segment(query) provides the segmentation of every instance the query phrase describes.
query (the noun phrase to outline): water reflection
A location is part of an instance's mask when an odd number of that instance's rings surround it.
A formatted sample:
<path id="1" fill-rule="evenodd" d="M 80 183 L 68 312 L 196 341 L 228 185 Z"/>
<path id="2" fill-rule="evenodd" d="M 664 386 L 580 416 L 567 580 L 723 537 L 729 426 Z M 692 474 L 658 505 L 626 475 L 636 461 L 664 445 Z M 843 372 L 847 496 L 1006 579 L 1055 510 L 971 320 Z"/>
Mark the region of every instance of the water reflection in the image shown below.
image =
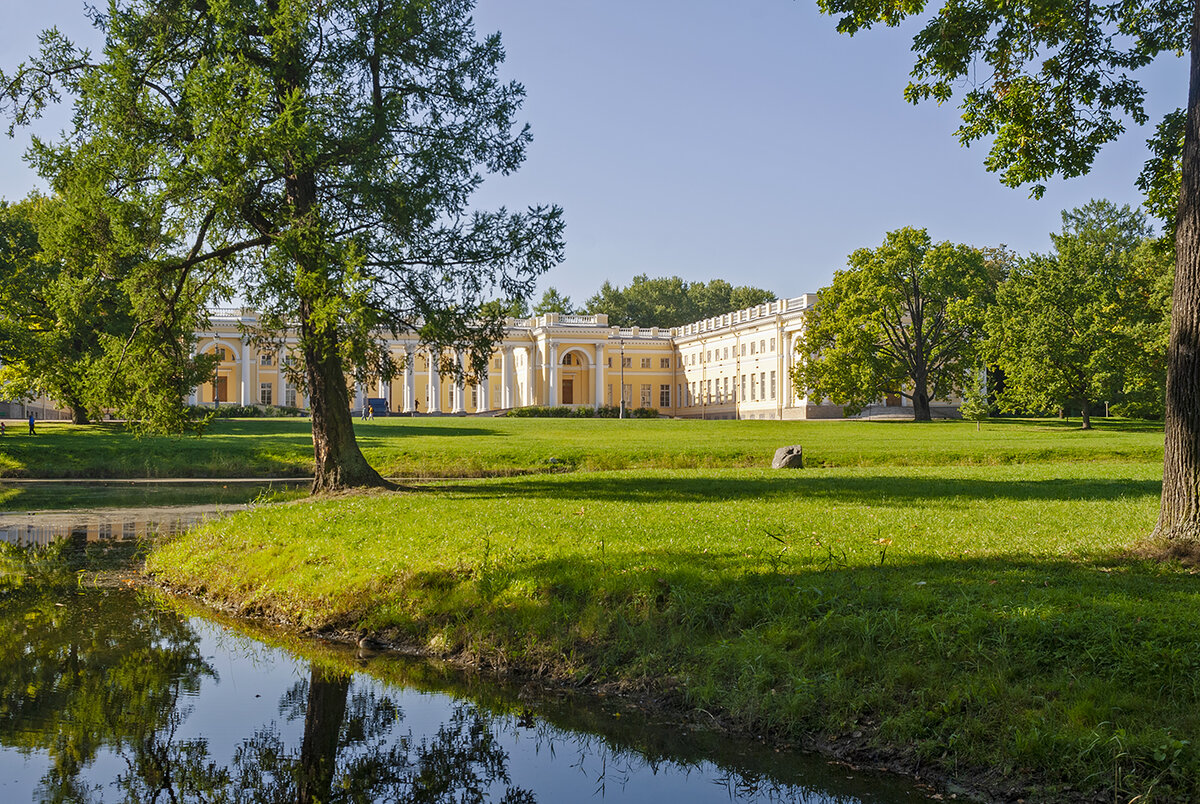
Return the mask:
<path id="1" fill-rule="evenodd" d="M 104 589 L 80 589 L 77 570 L 111 560 L 115 546 L 86 544 L 81 552 L 62 542 L 45 551 L 4 549 L 0 586 L 0 800 L 52 802 L 396 802 L 525 804 L 581 800 L 871 802 L 922 800 L 903 782 L 834 770 L 822 763 L 706 734 L 694 735 L 676 725 L 655 726 L 621 705 L 513 690 L 418 660 L 384 654 L 370 659 L 361 673 L 353 648 L 307 641 L 296 652 L 273 646 L 206 617 L 195 616 L 148 591 L 111 586 Z"/>
<path id="2" fill-rule="evenodd" d="M 202 506 L 189 506 L 110 510 L 52 511 L 9 513 L 0 512 L 0 541 L 21 547 L 46 547 L 60 540 L 70 541 L 77 547 L 87 543 L 148 540 L 179 533 L 206 519 L 247 507 L 246 505 Z"/>

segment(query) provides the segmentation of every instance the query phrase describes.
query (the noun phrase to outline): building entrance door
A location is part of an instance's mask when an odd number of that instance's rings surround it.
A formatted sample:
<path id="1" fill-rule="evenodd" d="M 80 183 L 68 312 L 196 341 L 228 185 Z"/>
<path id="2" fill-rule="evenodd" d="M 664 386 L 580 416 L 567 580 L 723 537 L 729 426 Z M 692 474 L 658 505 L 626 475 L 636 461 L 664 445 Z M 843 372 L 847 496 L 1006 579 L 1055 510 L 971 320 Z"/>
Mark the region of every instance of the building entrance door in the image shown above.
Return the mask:
<path id="1" fill-rule="evenodd" d="M 563 380 L 562 397 L 562 403 L 566 405 L 574 404 L 573 397 L 573 379 L 567 378 Z"/>
<path id="2" fill-rule="evenodd" d="M 217 377 L 213 386 L 214 396 L 213 401 L 218 403 L 228 401 L 228 391 L 227 389 L 228 377 Z"/>

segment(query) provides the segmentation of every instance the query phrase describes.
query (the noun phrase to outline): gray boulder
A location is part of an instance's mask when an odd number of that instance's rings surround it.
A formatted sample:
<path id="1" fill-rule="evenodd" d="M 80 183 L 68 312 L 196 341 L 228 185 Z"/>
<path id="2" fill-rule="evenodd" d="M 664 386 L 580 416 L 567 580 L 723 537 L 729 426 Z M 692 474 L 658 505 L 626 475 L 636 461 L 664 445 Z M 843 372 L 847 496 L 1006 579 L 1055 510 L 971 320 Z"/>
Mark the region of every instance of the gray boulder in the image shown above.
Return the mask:
<path id="1" fill-rule="evenodd" d="M 783 468 L 803 468 L 803 458 L 802 447 L 798 445 L 793 445 L 780 448 L 776 450 L 772 463 L 772 468 L 778 469 Z"/>

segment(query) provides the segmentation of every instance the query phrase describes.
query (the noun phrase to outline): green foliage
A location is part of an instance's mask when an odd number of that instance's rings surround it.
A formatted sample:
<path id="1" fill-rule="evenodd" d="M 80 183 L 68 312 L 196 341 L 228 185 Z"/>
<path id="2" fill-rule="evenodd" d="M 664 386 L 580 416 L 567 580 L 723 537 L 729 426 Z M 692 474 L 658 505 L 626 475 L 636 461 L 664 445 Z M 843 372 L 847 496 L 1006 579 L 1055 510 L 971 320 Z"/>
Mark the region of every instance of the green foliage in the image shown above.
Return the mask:
<path id="1" fill-rule="evenodd" d="M 1003 370 L 1006 384 L 998 402 L 1003 409 L 1041 412 L 1069 405 L 1083 409 L 1086 425 L 1090 407 L 1102 402 L 1128 402 L 1131 411 L 1161 415 L 1165 382 L 1166 346 L 1169 332 L 1172 253 L 1164 243 L 1150 239 L 1150 230 L 1141 213 L 1103 201 L 1097 201 L 1063 214 L 1063 232 L 1052 236 L 1055 253 L 1023 260 L 999 291 L 987 325 L 991 358 Z"/>
<path id="2" fill-rule="evenodd" d="M 838 30 L 852 34 L 878 23 L 895 26 L 914 14 L 926 19 L 925 27 L 913 37 L 915 64 L 904 96 L 913 103 L 928 99 L 944 104 L 963 86 L 962 122 L 956 133 L 963 145 L 986 139 L 992 144 L 984 164 L 1008 186 L 1031 185 L 1031 195 L 1041 197 L 1047 179 L 1058 173 L 1068 178 L 1087 173 L 1101 147 L 1124 133 L 1127 119 L 1140 125 L 1147 122 L 1143 89 L 1132 74 L 1164 53 L 1182 54 L 1190 50 L 1191 4 L 1149 0 L 1023 5 L 986 2 L 982 0 L 948 0 L 931 10 L 913 0 L 818 0 L 823 12 L 839 17 Z"/>
<path id="3" fill-rule="evenodd" d="M 548 313 L 573 314 L 575 310 L 570 298 L 561 294 L 555 287 L 549 287 L 538 302 L 532 308 L 533 315 L 544 315 Z"/>
<path id="4" fill-rule="evenodd" d="M 620 406 L 602 406 L 595 408 L 588 406 L 575 407 L 571 406 L 527 406 L 513 409 L 504 415 L 508 417 L 519 418 L 620 418 Z M 626 418 L 659 418 L 659 410 L 653 408 L 636 408 L 626 410 Z"/>
<path id="5" fill-rule="evenodd" d="M 10 398 L 45 394 L 70 410 L 77 423 L 111 410 L 143 427 L 160 432 L 180 432 L 192 426 L 182 407 L 189 390 L 211 374 L 211 359 L 193 357 L 194 332 L 200 323 L 198 307 L 206 292 L 185 285 L 177 290 L 188 301 L 169 308 L 162 303 L 162 267 L 145 256 L 151 249 L 149 242 L 113 243 L 118 234 L 104 210 L 76 198 L 33 196 L 17 205 L 0 205 L 0 270 L 5 278 L 0 284 L 0 392 Z"/>
<path id="6" fill-rule="evenodd" d="M 193 417 L 210 417 L 216 419 L 266 418 L 301 417 L 306 415 L 305 411 L 299 408 L 282 406 L 238 405 L 221 405 L 216 407 L 198 406 L 191 406 L 189 411 Z"/>
<path id="7" fill-rule="evenodd" d="M 829 399 L 855 412 L 891 393 L 911 398 L 916 419 L 929 419 L 929 399 L 947 397 L 960 390 L 972 367 L 978 365 L 976 353 L 983 322 L 983 308 L 993 295 L 994 283 L 980 251 L 964 245 L 931 242 L 925 229 L 906 228 L 889 233 L 879 249 L 860 249 L 849 255 L 849 268 L 836 272 L 832 284 L 821 290 L 797 346 L 800 359 L 792 378 L 799 393 Z"/>
<path id="8" fill-rule="evenodd" d="M 773 292 L 748 286 L 733 286 L 725 280 L 717 279 L 707 282 L 687 282 L 678 277 L 665 277 L 652 279 L 643 274 L 634 277 L 628 288 L 619 288 L 606 280 L 598 293 L 588 299 L 584 309 L 591 314 L 607 314 L 610 325 L 624 327 L 634 326 L 667 328 L 679 326 L 706 318 L 768 302 L 776 298 Z"/>
<path id="9" fill-rule="evenodd" d="M 962 418 L 978 422 L 989 417 L 992 412 L 986 380 L 984 373 L 979 370 L 971 373 L 963 388 L 963 401 L 959 408 Z"/>
<path id="10" fill-rule="evenodd" d="M 51 30 L 42 37 L 40 53 L 11 74 L 0 74 L 6 109 L 16 125 L 26 124 L 61 93 L 75 97 L 74 130 L 57 143 L 35 142 L 31 160 L 65 198 L 84 199 L 110 223 L 112 254 L 151 242 L 155 259 L 129 274 L 129 295 L 177 325 L 194 312 L 200 291 L 231 284 L 261 313 L 259 339 L 288 332 L 299 338 L 316 439 L 327 459 L 317 469 L 331 484 L 373 480 L 354 445 L 343 378 L 347 364 L 386 377 L 395 370 L 379 346 L 381 331 L 415 331 L 432 346 L 463 350 L 472 357 L 466 374 L 479 375 L 501 331 L 500 319 L 480 312 L 486 300 L 526 298 L 537 276 L 562 259 L 562 216 L 558 207 L 533 207 L 518 213 L 472 211 L 469 202 L 484 173 L 510 173 L 521 165 L 531 136 L 516 120 L 524 89 L 497 76 L 504 55 L 498 35 L 476 38 L 469 0 L 409 0 L 380 6 L 368 0 L 313 4 L 254 1 L 191 4 L 146 0 L 110 0 L 106 12 L 92 14 L 104 37 L 103 53 L 94 59 Z M 459 377 L 464 369 L 448 361 L 442 370 Z M 153 385 L 126 389 L 152 398 Z"/>

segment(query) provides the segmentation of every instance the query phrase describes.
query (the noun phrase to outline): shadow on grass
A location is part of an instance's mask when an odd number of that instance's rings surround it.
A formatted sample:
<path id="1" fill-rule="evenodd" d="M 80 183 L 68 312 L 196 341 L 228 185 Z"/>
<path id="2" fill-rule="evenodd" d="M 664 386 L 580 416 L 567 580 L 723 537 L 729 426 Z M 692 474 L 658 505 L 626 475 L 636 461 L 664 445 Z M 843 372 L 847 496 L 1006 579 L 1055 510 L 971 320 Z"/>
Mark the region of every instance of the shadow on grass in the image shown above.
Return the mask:
<path id="1" fill-rule="evenodd" d="M 460 483 L 451 487 L 457 492 L 480 498 L 499 498 L 517 495 L 538 499 L 577 499 L 599 501 L 644 501 L 649 502 L 763 499 L 798 496 L 828 498 L 832 501 L 887 505 L 924 505 L 933 499 L 1064 500 L 1111 500 L 1132 497 L 1158 496 L 1161 492 L 1161 480 L 1055 478 L 1036 480 L 957 479 L 942 476 L 914 477 L 871 476 L 857 477 L 818 477 L 794 473 L 775 477 L 630 477 L 601 474 L 574 475 L 566 482 L 534 478 L 522 480 L 518 488 L 486 484 Z"/>
<path id="2" fill-rule="evenodd" d="M 954 775 L 987 776 L 1005 786 L 1020 778 L 1092 792 L 1118 778 L 1121 801 L 1156 786 L 1171 801 L 1193 800 L 1200 785 L 1200 754 L 1190 747 L 1200 741 L 1200 577 L 1132 559 L 1087 562 L 1012 555 L 951 561 L 925 558 L 873 566 L 847 565 L 836 553 L 799 544 L 786 554 L 772 548 L 746 557 L 663 550 L 481 564 L 465 587 L 462 573 L 414 578 L 423 597 L 456 600 L 455 611 L 471 611 L 455 624 L 463 641 L 498 642 L 497 653 L 537 649 L 579 657 L 595 678 L 685 678 L 687 705 L 719 713 L 741 726 L 784 734 L 845 734 L 857 727 L 876 733 L 912 765 L 935 765 Z"/>

